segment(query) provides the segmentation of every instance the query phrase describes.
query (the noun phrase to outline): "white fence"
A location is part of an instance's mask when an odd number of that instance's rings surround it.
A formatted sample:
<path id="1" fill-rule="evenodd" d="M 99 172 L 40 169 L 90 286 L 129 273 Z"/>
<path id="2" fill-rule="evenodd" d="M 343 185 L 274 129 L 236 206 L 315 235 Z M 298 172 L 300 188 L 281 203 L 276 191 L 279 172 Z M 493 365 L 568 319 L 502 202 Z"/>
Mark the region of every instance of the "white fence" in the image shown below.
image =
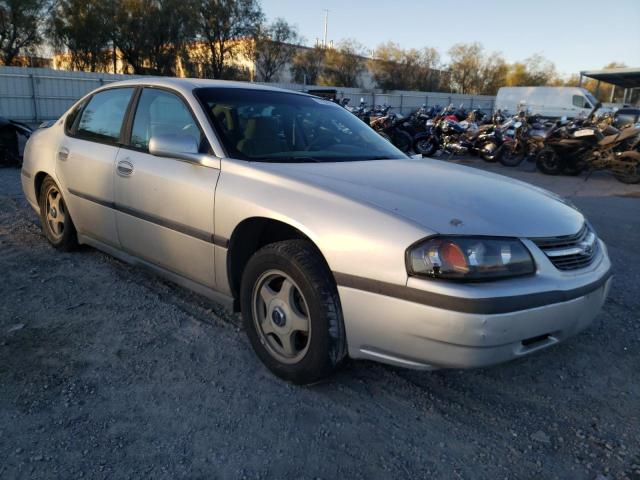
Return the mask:
<path id="1" fill-rule="evenodd" d="M 393 111 L 405 114 L 409 113 L 424 105 L 429 106 L 439 106 L 444 107 L 451 104 L 457 107 L 461 105 L 468 109 L 478 108 L 487 113 L 492 112 L 495 100 L 495 96 L 477 95 L 469 95 L 441 92 L 397 91 L 384 92 L 380 90 L 367 90 L 356 88 L 321 86 L 313 86 L 291 83 L 271 83 L 270 85 L 297 91 L 306 91 L 310 89 L 336 90 L 338 98 L 350 98 L 350 106 L 358 106 L 362 98 L 367 105 L 390 105 Z"/>
<path id="2" fill-rule="evenodd" d="M 134 77 L 130 75 L 65 71 L 41 68 L 0 67 L 0 116 L 34 125 L 43 121 L 56 119 L 70 107 L 75 101 L 88 92 L 104 84 Z M 351 88 L 272 83 L 277 87 L 300 91 L 311 89 L 336 89 L 338 98 L 350 98 L 351 106 L 357 106 L 362 98 L 369 105 L 390 105 L 394 111 L 406 114 L 425 104 L 429 106 L 463 105 L 467 108 L 479 108 L 488 112 L 492 110 L 495 97 L 489 96 L 475 96 L 443 93 L 400 91 L 387 92 Z"/>
<path id="3" fill-rule="evenodd" d="M 102 73 L 91 73 L 57 70 L 42 68 L 0 67 L 0 116 L 30 124 L 37 124 L 43 121 L 56 119 L 63 113 L 77 100 L 88 92 L 102 85 L 133 77 L 128 75 L 117 75 Z"/>

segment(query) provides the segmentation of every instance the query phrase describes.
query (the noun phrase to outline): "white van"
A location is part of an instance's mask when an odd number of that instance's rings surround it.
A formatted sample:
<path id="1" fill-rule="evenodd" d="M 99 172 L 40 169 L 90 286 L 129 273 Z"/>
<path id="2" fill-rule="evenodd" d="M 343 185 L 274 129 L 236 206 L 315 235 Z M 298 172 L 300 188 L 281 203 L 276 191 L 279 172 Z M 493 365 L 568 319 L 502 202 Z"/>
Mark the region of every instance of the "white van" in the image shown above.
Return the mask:
<path id="1" fill-rule="evenodd" d="M 573 118 L 581 115 L 585 116 L 591 112 L 597 101 L 588 90 L 578 87 L 503 87 L 498 90 L 494 108 L 508 111 L 508 113 L 515 114 L 518 110 L 520 105 L 524 105 L 532 114 L 538 114 L 545 117 L 564 117 Z"/>

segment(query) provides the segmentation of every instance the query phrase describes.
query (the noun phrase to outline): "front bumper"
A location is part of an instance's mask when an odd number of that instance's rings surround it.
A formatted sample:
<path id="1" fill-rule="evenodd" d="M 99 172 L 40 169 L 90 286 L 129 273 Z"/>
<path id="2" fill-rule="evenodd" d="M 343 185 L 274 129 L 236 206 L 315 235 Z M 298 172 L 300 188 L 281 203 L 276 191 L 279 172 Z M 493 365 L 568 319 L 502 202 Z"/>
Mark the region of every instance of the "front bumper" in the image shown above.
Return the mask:
<path id="1" fill-rule="evenodd" d="M 545 292 L 530 295 L 532 308 L 521 308 L 503 313 L 470 313 L 473 298 L 461 298 L 464 312 L 418 302 L 339 284 L 338 288 L 343 310 L 349 353 L 352 358 L 368 359 L 399 366 L 423 369 L 480 367 L 505 362 L 554 345 L 578 333 L 592 323 L 603 305 L 611 285 L 610 263 L 605 248 L 598 266 L 580 276 L 581 286 L 576 289 L 574 279 L 571 299 L 540 305 L 539 299 Z M 489 307 L 500 309 L 502 305 L 507 305 L 515 297 L 504 297 L 504 301 L 496 297 Z M 486 309 L 487 304 L 479 301 L 479 310 Z"/>

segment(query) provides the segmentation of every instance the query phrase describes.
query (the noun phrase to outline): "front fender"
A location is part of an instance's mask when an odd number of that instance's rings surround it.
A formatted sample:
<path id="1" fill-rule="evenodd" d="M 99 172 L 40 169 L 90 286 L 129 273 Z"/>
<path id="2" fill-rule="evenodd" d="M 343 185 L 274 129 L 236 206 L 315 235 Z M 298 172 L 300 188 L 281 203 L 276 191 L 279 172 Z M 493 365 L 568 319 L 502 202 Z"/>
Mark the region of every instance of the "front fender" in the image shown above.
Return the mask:
<path id="1" fill-rule="evenodd" d="M 419 239 L 432 232 L 410 220 L 371 204 L 353 199 L 303 180 L 287 176 L 286 169 L 270 169 L 268 165 L 223 158 L 221 174 L 216 191 L 215 204 L 215 235 L 221 239 L 229 239 L 238 224 L 252 216 L 276 220 L 299 230 L 318 247 L 332 271 L 385 281 L 399 285 L 406 285 L 407 277 L 404 257 L 406 248 Z"/>

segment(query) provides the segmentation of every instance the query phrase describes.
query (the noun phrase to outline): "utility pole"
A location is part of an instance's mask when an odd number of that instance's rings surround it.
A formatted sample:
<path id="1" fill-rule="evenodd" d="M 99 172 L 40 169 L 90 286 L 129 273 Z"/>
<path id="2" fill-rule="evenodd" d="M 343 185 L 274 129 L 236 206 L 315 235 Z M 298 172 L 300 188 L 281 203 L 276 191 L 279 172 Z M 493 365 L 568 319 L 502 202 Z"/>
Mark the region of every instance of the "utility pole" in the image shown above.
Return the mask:
<path id="1" fill-rule="evenodd" d="M 327 42 L 328 22 L 328 15 L 329 11 L 328 9 L 324 9 L 325 14 L 324 27 L 324 34 L 323 47 L 326 48 L 327 46 Z"/>

